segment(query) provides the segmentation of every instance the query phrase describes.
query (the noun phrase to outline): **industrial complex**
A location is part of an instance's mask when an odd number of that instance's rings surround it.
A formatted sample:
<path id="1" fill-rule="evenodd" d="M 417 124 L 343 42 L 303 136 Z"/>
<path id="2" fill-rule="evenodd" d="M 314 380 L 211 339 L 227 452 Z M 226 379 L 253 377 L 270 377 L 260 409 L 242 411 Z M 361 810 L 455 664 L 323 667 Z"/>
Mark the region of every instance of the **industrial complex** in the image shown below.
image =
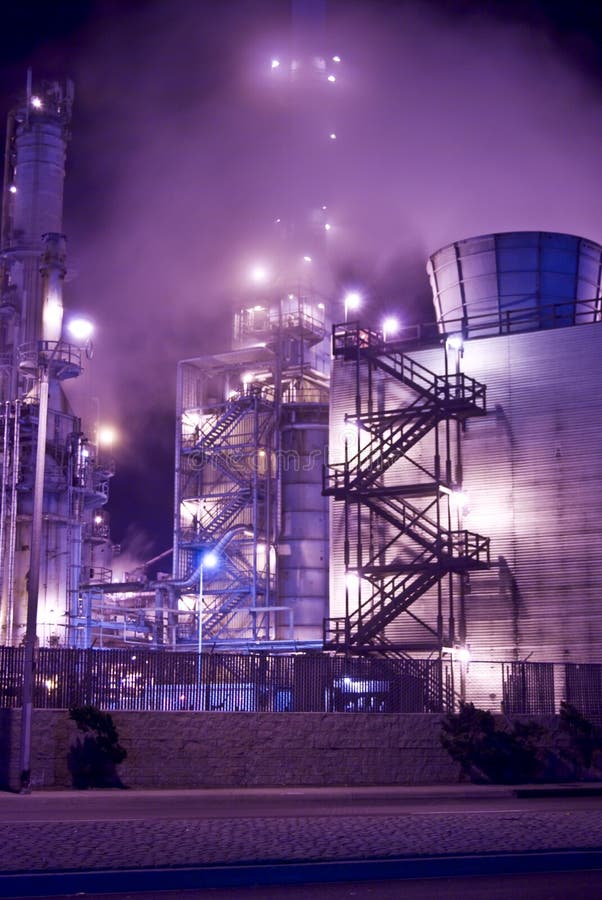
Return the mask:
<path id="1" fill-rule="evenodd" d="M 601 474 L 598 449 L 602 432 L 600 325 L 602 314 L 602 247 L 582 237 L 534 231 L 483 235 L 459 241 L 433 253 L 427 265 L 433 296 L 432 324 L 373 328 L 345 303 L 345 321 L 332 321 L 334 304 L 305 283 L 257 289 L 251 304 L 234 312 L 231 344 L 179 363 L 177 376 L 172 571 L 151 579 L 141 570 L 126 581 L 113 581 L 107 509 L 112 462 L 104 456 L 98 435 L 86 436 L 62 388 L 65 380 L 77 377 L 86 361 L 87 323 L 63 321 L 62 290 L 67 264 L 62 222 L 63 186 L 73 93 L 69 84 L 31 82 L 23 100 L 9 116 L 2 205 L 0 334 L 2 471 L 0 525 L 0 645 L 109 651 L 127 647 L 181 654 L 304 654 L 403 661 L 416 676 L 420 663 L 498 660 L 587 664 L 602 662 Z"/>

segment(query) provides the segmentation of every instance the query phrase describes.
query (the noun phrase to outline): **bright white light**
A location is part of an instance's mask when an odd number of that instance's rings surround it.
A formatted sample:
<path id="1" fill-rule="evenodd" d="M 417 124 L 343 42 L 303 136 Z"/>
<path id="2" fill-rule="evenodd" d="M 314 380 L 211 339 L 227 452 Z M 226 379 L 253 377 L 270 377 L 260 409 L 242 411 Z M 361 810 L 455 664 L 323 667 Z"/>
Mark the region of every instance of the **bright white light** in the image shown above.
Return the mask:
<path id="1" fill-rule="evenodd" d="M 260 305 L 257 305 L 253 307 L 254 312 L 255 311 L 261 311 L 265 308 L 264 307 Z"/>
<path id="2" fill-rule="evenodd" d="M 324 228 L 326 231 L 330 231 L 332 227 L 330 223 L 325 223 Z"/>
<path id="3" fill-rule="evenodd" d="M 456 649 L 455 655 L 457 659 L 461 662 L 467 663 L 470 662 L 471 656 L 469 649 L 466 647 L 461 647 Z"/>
<path id="4" fill-rule="evenodd" d="M 40 97 L 36 95 L 35 95 L 31 97 L 31 105 L 36 109 L 41 109 L 43 105 L 42 101 Z"/>
<path id="5" fill-rule="evenodd" d="M 312 262 L 312 257 L 308 255 L 304 255 L 303 258 L 304 262 L 308 263 Z"/>
<path id="6" fill-rule="evenodd" d="M 463 345 L 463 338 L 461 334 L 453 334 L 448 337 L 446 341 L 448 348 L 458 351 L 462 349 Z"/>
<path id="7" fill-rule="evenodd" d="M 275 223 L 279 224 L 281 222 L 281 218 L 276 218 L 275 221 Z"/>
<path id="8" fill-rule="evenodd" d="M 330 74 L 327 78 L 327 80 L 331 83 L 335 83 L 336 81 L 336 76 L 335 76 L 332 74 Z"/>
<path id="9" fill-rule="evenodd" d="M 341 60 L 340 56 L 336 55 L 332 57 L 332 61 L 336 63 L 340 63 L 341 61 Z"/>
<path id="10" fill-rule="evenodd" d="M 396 334 L 399 330 L 400 325 L 398 320 L 394 317 L 388 317 L 383 321 L 382 328 L 383 336 L 384 340 L 387 340 L 389 336 Z"/>
<path id="11" fill-rule="evenodd" d="M 336 140 L 337 136 L 336 133 L 333 132 L 329 134 L 329 138 L 332 140 Z"/>
<path id="12" fill-rule="evenodd" d="M 324 303 L 318 303 L 318 309 L 323 310 L 325 309 L 325 307 Z"/>
<path id="13" fill-rule="evenodd" d="M 96 524 L 101 524 L 103 520 L 101 515 L 96 515 L 94 518 L 95 525 Z"/>
<path id="14" fill-rule="evenodd" d="M 274 57 L 271 61 L 271 68 L 274 69 L 278 68 L 280 65 L 280 60 Z"/>
<path id="15" fill-rule="evenodd" d="M 360 584 L 360 579 L 357 573 L 351 572 L 347 572 L 345 576 L 345 582 L 347 589 L 351 592 L 358 592 Z"/>
<path id="16" fill-rule="evenodd" d="M 362 298 L 358 291 L 351 291 L 346 294 L 344 298 L 344 306 L 345 318 L 346 318 L 349 310 L 356 310 L 360 307 Z"/>
<path id="17" fill-rule="evenodd" d="M 105 425 L 98 428 L 97 433 L 97 441 L 100 446 L 112 446 L 116 439 L 116 432 L 115 428 L 109 425 Z"/>
<path id="18" fill-rule="evenodd" d="M 13 194 L 16 194 L 17 192 L 17 188 L 15 185 L 11 185 L 9 188 L 9 192 Z"/>
<path id="19" fill-rule="evenodd" d="M 218 565 L 219 559 L 218 555 L 213 551 L 208 551 L 203 555 L 202 560 L 202 564 L 203 568 L 214 568 Z"/>
<path id="20" fill-rule="evenodd" d="M 266 282 L 269 276 L 269 272 L 266 266 L 262 264 L 255 264 L 251 269 L 249 274 L 251 281 L 257 284 L 261 284 Z"/>
<path id="21" fill-rule="evenodd" d="M 324 205 L 320 208 L 324 211 L 326 211 L 328 206 Z"/>
<path id="22" fill-rule="evenodd" d="M 94 328 L 93 324 L 88 320 L 82 318 L 78 318 L 70 321 L 67 327 L 68 332 L 75 340 L 82 341 L 88 340 L 92 335 Z"/>

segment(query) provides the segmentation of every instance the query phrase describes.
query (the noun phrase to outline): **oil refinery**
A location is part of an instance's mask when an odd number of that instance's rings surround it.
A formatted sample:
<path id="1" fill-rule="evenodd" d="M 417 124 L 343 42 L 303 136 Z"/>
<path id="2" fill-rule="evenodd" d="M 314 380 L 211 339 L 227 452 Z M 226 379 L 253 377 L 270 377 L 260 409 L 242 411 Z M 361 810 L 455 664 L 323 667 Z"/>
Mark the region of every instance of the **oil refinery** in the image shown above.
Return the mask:
<path id="1" fill-rule="evenodd" d="M 373 328 L 353 320 L 356 295 L 345 302 L 345 321 L 332 324 L 333 299 L 320 296 L 309 281 L 257 287 L 252 301 L 235 311 L 231 344 L 177 364 L 173 537 L 172 571 L 149 579 L 143 567 L 125 581 L 113 581 L 107 505 L 112 463 L 83 430 L 62 385 L 82 372 L 88 340 L 82 322 L 62 323 L 67 241 L 62 233 L 63 187 L 73 92 L 70 83 L 33 84 L 30 77 L 24 99 L 9 116 L 3 193 L 1 322 L 2 462 L 0 533 L 0 644 L 17 647 L 34 632 L 41 647 L 115 649 L 130 646 L 154 650 L 286 654 L 303 652 L 412 659 L 522 660 L 591 663 L 602 659 L 602 567 L 596 551 L 602 535 L 598 446 L 602 427 L 600 330 L 602 247 L 582 237 L 533 231 L 492 234 L 461 240 L 433 253 L 427 265 L 433 296 L 432 324 Z"/>

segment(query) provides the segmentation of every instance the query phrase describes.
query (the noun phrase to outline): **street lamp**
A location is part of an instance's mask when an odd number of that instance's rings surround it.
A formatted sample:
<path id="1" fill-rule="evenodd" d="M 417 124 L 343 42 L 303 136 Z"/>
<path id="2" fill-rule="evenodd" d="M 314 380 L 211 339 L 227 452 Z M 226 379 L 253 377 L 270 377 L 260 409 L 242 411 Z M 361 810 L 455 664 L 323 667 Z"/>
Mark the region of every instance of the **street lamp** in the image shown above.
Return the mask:
<path id="1" fill-rule="evenodd" d="M 382 324 L 383 340 L 386 341 L 389 337 L 398 333 L 400 325 L 398 319 L 392 316 L 387 316 L 384 320 Z"/>
<path id="2" fill-rule="evenodd" d="M 344 321 L 347 322 L 349 310 L 356 310 L 360 307 L 362 298 L 358 291 L 351 291 L 346 294 L 344 298 Z"/>
<path id="3" fill-rule="evenodd" d="M 215 551 L 207 551 L 202 556 L 199 567 L 199 583 L 198 606 L 198 643 L 199 665 L 200 667 L 200 657 L 202 650 L 202 616 L 204 596 L 204 573 L 205 569 L 213 569 L 218 565 L 219 557 Z"/>
<path id="4" fill-rule="evenodd" d="M 48 425 L 48 405 L 50 380 L 53 369 L 74 364 L 72 348 L 60 339 L 56 341 L 40 341 L 37 346 L 37 370 L 39 390 L 39 403 L 35 466 L 34 474 L 29 576 L 28 580 L 26 628 L 24 642 L 24 662 L 22 692 L 22 706 L 20 760 L 20 793 L 29 793 L 31 789 L 31 740 L 35 651 L 37 640 L 37 622 L 40 575 L 46 448 Z M 89 326 L 83 339 L 88 341 L 93 328 Z M 83 320 L 77 320 L 81 326 Z M 75 334 L 79 334 L 76 326 Z"/>

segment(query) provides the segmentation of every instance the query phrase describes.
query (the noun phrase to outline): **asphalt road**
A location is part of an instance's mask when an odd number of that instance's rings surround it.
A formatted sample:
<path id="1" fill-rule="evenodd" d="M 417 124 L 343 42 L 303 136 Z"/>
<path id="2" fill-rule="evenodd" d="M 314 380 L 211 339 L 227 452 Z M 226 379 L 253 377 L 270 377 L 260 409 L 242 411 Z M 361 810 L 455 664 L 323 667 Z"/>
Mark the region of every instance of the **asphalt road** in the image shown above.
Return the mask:
<path id="1" fill-rule="evenodd" d="M 94 896 L 111 892 L 114 897 L 208 896 L 213 897 L 305 897 L 318 891 L 321 900 L 338 897 L 397 897 L 401 895 L 412 897 L 577 897 L 602 896 L 600 873 L 584 870 L 602 868 L 602 792 L 593 797 L 570 788 L 550 796 L 520 797 L 510 788 L 457 785 L 440 788 L 368 788 L 175 791 L 41 792 L 26 796 L 0 793 L 0 896 Z M 475 888 L 483 874 L 494 879 Z M 425 875 L 439 876 L 436 881 L 423 879 Z M 496 885 L 506 885 L 499 894 Z"/>

